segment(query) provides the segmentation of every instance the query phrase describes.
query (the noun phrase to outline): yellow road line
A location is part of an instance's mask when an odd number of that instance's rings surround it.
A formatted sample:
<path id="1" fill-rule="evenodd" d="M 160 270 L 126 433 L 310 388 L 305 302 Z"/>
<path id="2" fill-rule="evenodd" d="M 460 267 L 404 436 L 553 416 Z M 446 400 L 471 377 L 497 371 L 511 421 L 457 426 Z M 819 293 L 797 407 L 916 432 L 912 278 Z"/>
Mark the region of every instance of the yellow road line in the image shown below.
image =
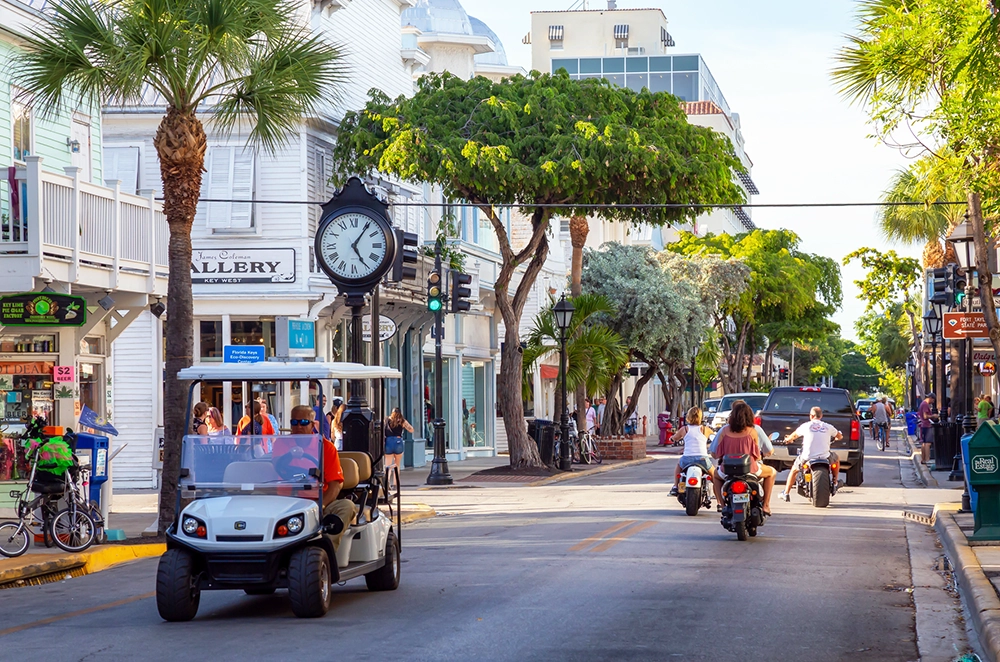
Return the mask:
<path id="1" fill-rule="evenodd" d="M 156 595 L 155 591 L 112 602 L 54 616 L 28 623 L 8 628 L 0 631 L 0 637 L 29 629 L 46 625 L 71 618 L 90 614 L 136 602 L 145 599 L 154 597 Z"/>
<path id="2" fill-rule="evenodd" d="M 597 542 L 603 538 L 635 523 L 635 520 L 627 520 L 611 527 L 591 537 L 586 539 L 569 549 L 570 552 L 579 551 Z"/>
<path id="3" fill-rule="evenodd" d="M 617 536 L 610 538 L 601 544 L 589 551 L 596 553 L 605 551 L 611 547 L 643 530 L 652 526 L 657 523 L 654 521 L 644 521 L 623 531 Z"/>

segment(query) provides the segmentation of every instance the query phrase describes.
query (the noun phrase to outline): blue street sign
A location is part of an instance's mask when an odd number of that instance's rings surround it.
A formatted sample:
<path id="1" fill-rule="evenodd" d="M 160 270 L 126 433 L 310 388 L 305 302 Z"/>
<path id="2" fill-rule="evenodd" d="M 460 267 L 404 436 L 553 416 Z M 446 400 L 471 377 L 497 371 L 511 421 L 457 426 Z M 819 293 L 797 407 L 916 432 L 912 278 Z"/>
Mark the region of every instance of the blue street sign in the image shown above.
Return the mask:
<path id="1" fill-rule="evenodd" d="M 289 350 L 315 350 L 315 322 L 308 320 L 288 319 Z"/>
<path id="2" fill-rule="evenodd" d="M 224 352 L 223 357 L 224 363 L 251 363 L 264 362 L 266 358 L 266 354 L 265 347 L 261 345 L 224 345 Z"/>

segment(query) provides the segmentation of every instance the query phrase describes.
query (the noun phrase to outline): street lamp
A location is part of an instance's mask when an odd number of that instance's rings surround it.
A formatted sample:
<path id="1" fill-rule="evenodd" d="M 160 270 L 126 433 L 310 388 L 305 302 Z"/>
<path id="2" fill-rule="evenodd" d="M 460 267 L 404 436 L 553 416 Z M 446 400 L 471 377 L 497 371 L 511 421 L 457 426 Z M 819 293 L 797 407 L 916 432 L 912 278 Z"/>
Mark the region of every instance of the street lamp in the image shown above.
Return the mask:
<path id="1" fill-rule="evenodd" d="M 930 335 L 931 343 L 931 389 L 936 395 L 938 390 L 936 361 L 937 341 L 938 335 L 941 331 L 942 321 L 937 305 L 932 305 L 927 314 L 923 317 L 924 327 L 925 331 Z"/>
<path id="2" fill-rule="evenodd" d="M 906 364 L 906 374 L 910 381 L 909 386 L 910 395 L 909 402 L 909 409 L 915 411 L 917 407 L 916 402 L 916 363 L 912 354 L 908 358 Z"/>
<path id="3" fill-rule="evenodd" d="M 569 440 L 569 424 L 567 406 L 566 366 L 566 332 L 571 323 L 575 308 L 571 302 L 563 295 L 553 308 L 556 325 L 560 332 L 560 380 L 561 384 L 560 393 L 561 400 L 560 423 L 561 438 L 559 468 L 564 471 L 571 471 L 571 450 Z"/>
<path id="4" fill-rule="evenodd" d="M 969 219 L 968 212 L 963 220 L 946 239 L 956 247 L 956 255 L 964 272 L 966 284 L 964 301 L 966 313 L 972 311 L 972 296 L 975 290 L 973 283 L 974 270 L 973 253 L 974 234 Z M 962 346 L 964 355 L 961 362 L 965 374 L 963 382 L 965 390 L 965 415 L 963 419 L 963 436 L 973 434 L 976 428 L 973 407 L 973 340 L 967 337 Z M 964 466 L 963 450 L 959 441 L 958 455 L 955 456 L 959 461 L 949 476 L 949 480 L 964 480 Z M 966 511 L 971 510 L 967 482 L 962 497 L 962 509 Z M 991 290 L 985 295 L 992 296 Z"/>

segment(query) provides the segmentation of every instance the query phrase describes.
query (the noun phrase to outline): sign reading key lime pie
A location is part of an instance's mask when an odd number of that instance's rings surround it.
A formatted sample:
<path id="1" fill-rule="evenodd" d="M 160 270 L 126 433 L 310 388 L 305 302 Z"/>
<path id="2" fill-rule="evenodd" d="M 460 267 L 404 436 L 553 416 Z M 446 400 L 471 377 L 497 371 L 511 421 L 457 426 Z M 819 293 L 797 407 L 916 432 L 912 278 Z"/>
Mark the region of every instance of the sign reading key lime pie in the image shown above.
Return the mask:
<path id="1" fill-rule="evenodd" d="M 82 297 L 49 292 L 41 293 L 23 293 L 0 297 L 0 326 L 81 326 L 85 324 L 87 315 L 86 300 Z"/>

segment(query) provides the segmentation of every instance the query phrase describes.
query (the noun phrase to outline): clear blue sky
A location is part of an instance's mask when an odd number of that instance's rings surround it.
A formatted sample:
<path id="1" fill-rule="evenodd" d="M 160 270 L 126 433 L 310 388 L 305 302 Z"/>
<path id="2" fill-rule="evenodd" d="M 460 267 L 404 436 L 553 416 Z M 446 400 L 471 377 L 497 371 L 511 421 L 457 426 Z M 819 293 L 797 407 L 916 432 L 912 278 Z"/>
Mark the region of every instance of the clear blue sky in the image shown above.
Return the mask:
<path id="1" fill-rule="evenodd" d="M 748 154 L 754 162 L 753 178 L 761 191 L 756 203 L 877 201 L 894 170 L 909 163 L 900 153 L 867 137 L 871 130 L 861 109 L 849 106 L 837 93 L 829 75 L 834 55 L 845 41 L 843 35 L 853 31 L 855 2 L 847 0 L 796 1 L 677 0 L 655 3 L 638 0 L 618 0 L 619 8 L 661 7 L 668 19 L 669 30 L 676 42 L 675 53 L 701 53 L 734 111 L 740 114 Z M 752 218 L 761 228 L 788 228 L 801 235 L 803 249 L 838 259 L 860 247 L 889 248 L 875 227 L 873 208 L 754 209 Z M 568 9 L 572 0 L 507 0 L 500 2 L 461 0 L 467 11 L 492 27 L 504 44 L 510 63 L 530 69 L 530 48 L 520 41 L 530 28 L 530 11 Z M 844 337 L 855 338 L 853 322 L 864 309 L 852 282 L 863 274 L 857 267 L 843 267 L 845 303 L 836 317 Z M 890 246 L 901 253 L 919 257 L 920 246 Z M 607 6 L 596 1 L 590 4 L 591 10 Z"/>

